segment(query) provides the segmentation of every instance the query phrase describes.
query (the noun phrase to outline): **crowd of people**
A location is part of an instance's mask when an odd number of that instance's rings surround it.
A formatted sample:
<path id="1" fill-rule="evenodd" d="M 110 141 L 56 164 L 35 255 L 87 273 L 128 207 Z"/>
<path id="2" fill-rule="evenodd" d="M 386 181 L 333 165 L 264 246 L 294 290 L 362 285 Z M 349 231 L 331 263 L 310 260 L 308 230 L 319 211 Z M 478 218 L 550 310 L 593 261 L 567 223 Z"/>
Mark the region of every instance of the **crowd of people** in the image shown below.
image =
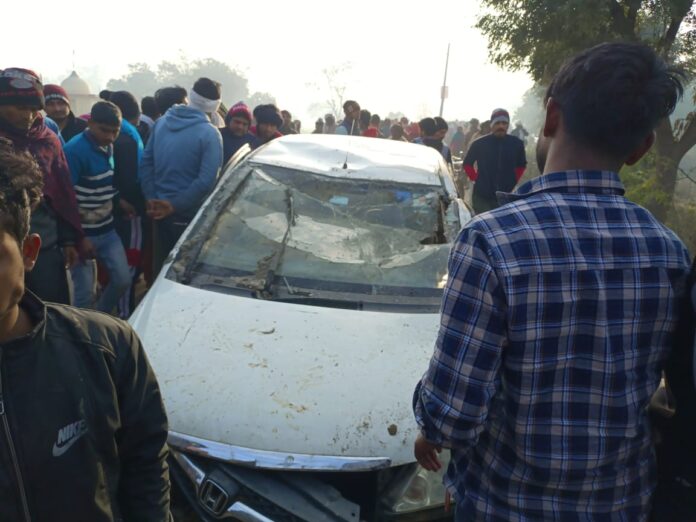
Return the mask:
<path id="1" fill-rule="evenodd" d="M 652 146 L 655 126 L 671 114 L 682 91 L 682 76 L 646 46 L 616 43 L 601 45 L 575 56 L 555 75 L 547 94 L 544 126 L 537 145 L 537 161 L 543 175 L 515 188 L 525 170 L 527 132 L 520 124 L 510 133 L 510 114 L 497 108 L 483 124 L 476 119 L 452 129 L 443 118 L 384 120 L 349 99 L 340 122 L 330 114 L 316 121 L 313 133 L 385 138 L 434 148 L 448 163 L 461 156 L 463 172 L 474 185 L 473 206 L 480 215 L 465 226 L 453 246 L 435 354 L 412 399 L 421 433 L 413 451 L 425 469 L 439 470 L 438 452 L 445 446 L 453 452 L 445 483 L 456 502 L 456 520 L 647 520 L 658 481 L 648 407 L 664 371 L 677 402 L 676 433 L 661 434 L 670 442 L 670 478 L 693 481 L 694 458 L 693 307 L 689 302 L 690 256 L 680 239 L 644 209 L 624 199 L 619 170 L 638 161 Z M 214 186 L 222 166 L 244 146 L 254 149 L 283 135 L 301 132 L 301 123 L 270 103 L 251 108 L 239 102 L 220 115 L 222 85 L 208 78 L 199 78 L 190 90 L 172 85 L 138 101 L 131 93 L 103 91 L 88 115 L 74 115 L 68 94 L 58 85 L 42 85 L 39 76 L 26 68 L 0 70 L 0 368 L 1 466 L 0 520 L 168 521 L 167 421 L 157 383 L 138 339 L 126 324 L 108 315 L 128 317 L 134 304 L 135 287 L 141 276 L 151 283 L 172 248 Z M 72 297 L 66 270 L 70 271 L 74 292 Z"/>
<path id="2" fill-rule="evenodd" d="M 1 134 L 44 158 L 59 182 L 60 195 L 46 196 L 34 216 L 35 230 L 44 237 L 40 267 L 27 277 L 29 288 L 42 298 L 128 317 L 134 306 L 140 278 L 151 284 L 166 257 L 214 185 L 222 167 L 245 145 L 253 149 L 283 135 L 300 133 L 302 123 L 289 112 L 267 103 L 252 109 L 240 101 L 220 117 L 222 85 L 208 78 L 200 78 L 189 91 L 179 86 L 165 87 L 139 101 L 128 91 L 103 91 L 89 114 L 74 115 L 68 93 L 59 85 L 42 85 L 38 75 L 26 69 L 10 68 L 2 73 L 6 79 L 5 101 L 14 95 L 22 97 L 24 113 L 5 118 Z M 316 121 L 314 133 L 359 136 L 409 142 L 435 148 L 451 166 L 454 154 L 464 158 L 464 172 L 474 184 L 473 206 L 477 213 L 495 207 L 495 191 L 510 191 L 524 171 L 526 161 L 521 140 L 508 133 L 510 118 L 506 110 L 497 109 L 489 120 L 480 125 L 472 119 L 465 132 L 462 126 L 445 142 L 451 126 L 442 117 L 426 117 L 417 122 L 383 120 L 353 100 L 343 103 L 344 116 L 338 123 L 331 113 Z M 12 81 L 28 82 L 33 87 L 20 90 L 11 86 Z M 74 290 L 71 298 L 65 266 L 69 268 Z"/>

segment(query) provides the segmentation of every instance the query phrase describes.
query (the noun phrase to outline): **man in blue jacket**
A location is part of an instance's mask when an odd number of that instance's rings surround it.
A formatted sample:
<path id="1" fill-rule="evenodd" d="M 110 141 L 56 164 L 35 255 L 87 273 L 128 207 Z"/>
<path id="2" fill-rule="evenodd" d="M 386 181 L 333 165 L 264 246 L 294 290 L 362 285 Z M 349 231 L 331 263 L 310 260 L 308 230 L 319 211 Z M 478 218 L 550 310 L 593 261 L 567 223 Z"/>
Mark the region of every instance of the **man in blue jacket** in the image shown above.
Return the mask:
<path id="1" fill-rule="evenodd" d="M 222 162 L 223 153 L 221 133 L 211 123 L 208 115 L 216 112 L 219 107 L 221 94 L 220 84 L 207 78 L 201 78 L 195 82 L 188 105 L 177 104 L 170 108 L 165 115 L 156 122 L 144 153 L 140 171 L 143 192 L 146 200 L 147 213 L 154 221 L 154 245 L 153 274 L 158 274 L 167 256 L 215 184 Z"/>
<path id="2" fill-rule="evenodd" d="M 65 154 L 69 165 L 76 194 L 82 225 L 88 240 L 85 256 L 97 258 L 108 270 L 109 280 L 98 301 L 94 303 L 95 270 L 91 261 L 84 259 L 71 270 L 75 289 L 75 306 L 89 308 L 93 306 L 98 310 L 108 313 L 112 312 L 118 300 L 127 288 L 130 278 L 126 256 L 122 243 L 114 228 L 113 199 L 117 193 L 113 181 L 114 171 L 113 144 L 120 132 L 121 113 L 117 106 L 110 102 L 100 101 L 92 107 L 90 120 L 86 130 L 72 138 L 65 147 Z"/>

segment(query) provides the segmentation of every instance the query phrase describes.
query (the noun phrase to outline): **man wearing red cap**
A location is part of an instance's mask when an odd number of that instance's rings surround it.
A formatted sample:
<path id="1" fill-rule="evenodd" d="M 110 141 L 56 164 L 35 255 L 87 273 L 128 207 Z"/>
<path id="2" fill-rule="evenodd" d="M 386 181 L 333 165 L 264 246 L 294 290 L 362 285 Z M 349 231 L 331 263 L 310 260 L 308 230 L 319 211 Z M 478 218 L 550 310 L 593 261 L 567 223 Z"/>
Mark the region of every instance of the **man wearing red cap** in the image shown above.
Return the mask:
<path id="1" fill-rule="evenodd" d="M 10 68 L 0 71 L 0 137 L 10 140 L 17 152 L 28 151 L 38 163 L 44 176 L 42 201 L 31 216 L 31 233 L 41 236 L 41 251 L 34 269 L 26 274 L 26 284 L 30 290 L 46 301 L 70 304 L 70 297 L 66 269 L 75 265 L 79 259 L 77 247 L 82 243 L 84 236 L 82 229 L 74 191 L 67 162 L 57 135 L 47 128 L 40 111 L 45 106 L 43 87 L 39 78 L 33 71 L 17 68 Z"/>
<path id="2" fill-rule="evenodd" d="M 53 84 L 48 84 L 44 86 L 45 109 L 46 114 L 57 123 L 60 129 L 61 135 L 66 143 L 78 134 L 85 130 L 87 122 L 75 116 L 71 109 L 70 101 L 67 93 L 63 87 Z"/>
<path id="3" fill-rule="evenodd" d="M 471 145 L 464 161 L 464 169 L 470 180 L 475 182 L 472 201 L 474 209 L 477 214 L 491 210 L 499 207 L 496 192 L 510 192 L 521 178 L 526 168 L 526 155 L 523 142 L 518 138 L 508 134 L 510 120 L 509 113 L 504 109 L 495 109 L 491 117 L 491 133 L 476 139 Z"/>
<path id="4" fill-rule="evenodd" d="M 245 144 L 250 144 L 254 141 L 255 136 L 249 132 L 252 116 L 250 109 L 246 104 L 239 102 L 230 108 L 225 118 L 225 122 L 226 126 L 220 130 L 223 141 L 223 165 L 225 165 L 234 154 Z"/>

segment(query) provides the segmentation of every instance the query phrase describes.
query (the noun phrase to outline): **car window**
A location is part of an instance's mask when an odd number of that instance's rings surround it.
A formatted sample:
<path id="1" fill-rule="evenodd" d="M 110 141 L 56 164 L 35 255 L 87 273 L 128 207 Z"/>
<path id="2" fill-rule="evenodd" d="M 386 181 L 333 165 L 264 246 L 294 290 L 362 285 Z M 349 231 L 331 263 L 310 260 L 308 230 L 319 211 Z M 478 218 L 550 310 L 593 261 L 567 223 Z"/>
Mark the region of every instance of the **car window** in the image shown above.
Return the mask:
<path id="1" fill-rule="evenodd" d="M 459 229 L 458 211 L 445 195 L 442 187 L 333 177 L 273 166 L 254 165 L 223 206 L 210 205 L 218 211 L 202 218 L 209 222 L 195 257 L 187 261 L 192 285 L 250 290 L 255 297 L 304 302 L 319 299 L 325 301 L 410 306 L 423 311 L 437 311 L 446 275 L 448 255 L 452 240 Z"/>

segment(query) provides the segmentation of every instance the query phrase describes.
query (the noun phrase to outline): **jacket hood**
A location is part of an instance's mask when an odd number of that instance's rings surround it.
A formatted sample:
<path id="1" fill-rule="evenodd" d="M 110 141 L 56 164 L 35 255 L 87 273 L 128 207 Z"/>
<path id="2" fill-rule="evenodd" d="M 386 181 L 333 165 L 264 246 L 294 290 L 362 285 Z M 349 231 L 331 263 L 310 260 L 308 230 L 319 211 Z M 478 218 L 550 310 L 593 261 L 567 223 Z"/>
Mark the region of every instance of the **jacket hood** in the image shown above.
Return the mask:
<path id="1" fill-rule="evenodd" d="M 178 104 L 171 107 L 167 112 L 165 118 L 165 124 L 170 131 L 177 131 L 197 125 L 202 124 L 206 124 L 210 125 L 211 123 L 207 116 L 201 111 L 190 106 Z"/>

